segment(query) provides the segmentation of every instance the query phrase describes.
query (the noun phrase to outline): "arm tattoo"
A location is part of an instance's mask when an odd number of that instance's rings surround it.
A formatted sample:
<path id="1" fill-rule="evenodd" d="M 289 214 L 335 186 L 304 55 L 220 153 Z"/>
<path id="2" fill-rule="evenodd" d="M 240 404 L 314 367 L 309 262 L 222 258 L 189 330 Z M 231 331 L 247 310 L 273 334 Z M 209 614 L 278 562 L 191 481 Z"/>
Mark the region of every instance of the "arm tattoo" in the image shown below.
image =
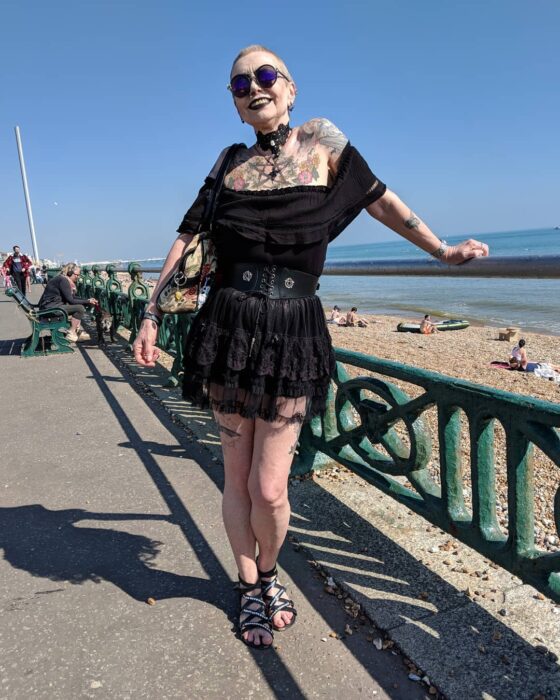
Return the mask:
<path id="1" fill-rule="evenodd" d="M 408 229 L 413 230 L 413 229 L 418 230 L 419 226 L 421 222 L 411 210 L 409 218 L 404 221 L 404 224 Z"/>

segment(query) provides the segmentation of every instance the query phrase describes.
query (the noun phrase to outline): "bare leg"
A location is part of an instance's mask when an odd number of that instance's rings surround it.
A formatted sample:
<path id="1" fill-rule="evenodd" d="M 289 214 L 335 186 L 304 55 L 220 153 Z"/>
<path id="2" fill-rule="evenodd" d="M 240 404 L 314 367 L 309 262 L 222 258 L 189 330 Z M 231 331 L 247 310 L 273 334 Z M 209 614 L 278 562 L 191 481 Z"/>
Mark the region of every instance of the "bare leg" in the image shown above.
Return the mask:
<path id="1" fill-rule="evenodd" d="M 251 502 L 248 489 L 248 480 L 251 466 L 254 432 L 254 420 L 245 419 L 236 414 L 215 413 L 215 419 L 219 426 L 224 462 L 225 482 L 222 503 L 222 511 L 225 528 L 236 562 L 240 577 L 247 583 L 259 582 L 255 560 L 256 550 L 256 539 L 250 524 Z M 268 645 L 272 642 L 272 636 L 263 629 L 247 630 L 243 635 L 245 639 L 254 643 Z M 260 595 L 260 582 L 258 590 L 252 589 L 245 592 L 249 595 Z"/>
<path id="2" fill-rule="evenodd" d="M 253 461 L 249 478 L 249 491 L 251 498 L 251 525 L 257 539 L 259 548 L 259 568 L 263 571 L 268 571 L 275 566 L 280 549 L 286 537 L 290 515 L 290 507 L 288 499 L 287 482 L 296 447 L 301 424 L 281 422 L 269 423 L 257 418 L 255 422 Z M 274 624 L 279 627 L 290 622 L 293 613 L 281 612 L 274 619 Z"/>
<path id="3" fill-rule="evenodd" d="M 251 503 L 248 488 L 248 480 L 251 467 L 253 447 L 254 421 L 243 418 L 237 414 L 232 415 L 216 413 L 215 418 L 219 426 L 224 460 L 224 468 L 225 480 L 222 503 L 223 520 L 241 578 L 248 582 L 257 581 L 257 571 L 255 562 L 256 540 L 250 524 Z"/>

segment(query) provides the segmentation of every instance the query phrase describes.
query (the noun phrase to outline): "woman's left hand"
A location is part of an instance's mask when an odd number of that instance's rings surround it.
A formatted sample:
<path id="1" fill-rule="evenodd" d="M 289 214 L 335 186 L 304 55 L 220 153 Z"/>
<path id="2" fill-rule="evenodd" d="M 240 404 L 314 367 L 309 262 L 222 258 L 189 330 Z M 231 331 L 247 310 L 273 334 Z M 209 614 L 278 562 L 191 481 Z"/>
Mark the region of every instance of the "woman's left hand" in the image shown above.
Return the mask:
<path id="1" fill-rule="evenodd" d="M 457 245 L 449 245 L 447 249 L 441 258 L 442 263 L 455 265 L 463 263 L 473 258 L 484 257 L 489 256 L 489 249 L 488 245 L 474 239 L 470 239 Z"/>

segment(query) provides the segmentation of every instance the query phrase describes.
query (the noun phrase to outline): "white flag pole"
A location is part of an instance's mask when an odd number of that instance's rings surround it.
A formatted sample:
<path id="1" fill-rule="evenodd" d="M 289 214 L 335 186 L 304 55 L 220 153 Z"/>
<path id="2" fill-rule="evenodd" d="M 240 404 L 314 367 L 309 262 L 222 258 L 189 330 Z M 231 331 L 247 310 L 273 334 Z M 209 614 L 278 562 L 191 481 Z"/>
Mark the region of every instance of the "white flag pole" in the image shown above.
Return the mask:
<path id="1" fill-rule="evenodd" d="M 24 159 L 19 126 L 15 126 L 15 130 L 20 166 L 26 205 L 30 231 L 31 235 L 34 259 L 37 263 L 40 259 L 37 244 L 34 225 L 30 198 L 28 186 Z"/>

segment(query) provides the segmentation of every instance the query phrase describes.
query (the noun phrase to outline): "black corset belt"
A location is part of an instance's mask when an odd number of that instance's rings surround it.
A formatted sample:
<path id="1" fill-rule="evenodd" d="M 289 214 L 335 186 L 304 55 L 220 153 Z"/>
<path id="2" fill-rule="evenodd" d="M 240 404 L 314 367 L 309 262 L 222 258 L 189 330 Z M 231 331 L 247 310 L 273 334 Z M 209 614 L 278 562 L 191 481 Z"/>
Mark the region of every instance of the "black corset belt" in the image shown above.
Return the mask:
<path id="1" fill-rule="evenodd" d="M 237 290 L 248 293 L 256 293 L 272 299 L 289 299 L 313 296 L 319 286 L 318 282 L 319 278 L 313 275 L 299 271 L 273 265 L 268 265 L 253 263 L 237 263 L 225 270 L 221 282 L 221 286 L 232 287 Z"/>

